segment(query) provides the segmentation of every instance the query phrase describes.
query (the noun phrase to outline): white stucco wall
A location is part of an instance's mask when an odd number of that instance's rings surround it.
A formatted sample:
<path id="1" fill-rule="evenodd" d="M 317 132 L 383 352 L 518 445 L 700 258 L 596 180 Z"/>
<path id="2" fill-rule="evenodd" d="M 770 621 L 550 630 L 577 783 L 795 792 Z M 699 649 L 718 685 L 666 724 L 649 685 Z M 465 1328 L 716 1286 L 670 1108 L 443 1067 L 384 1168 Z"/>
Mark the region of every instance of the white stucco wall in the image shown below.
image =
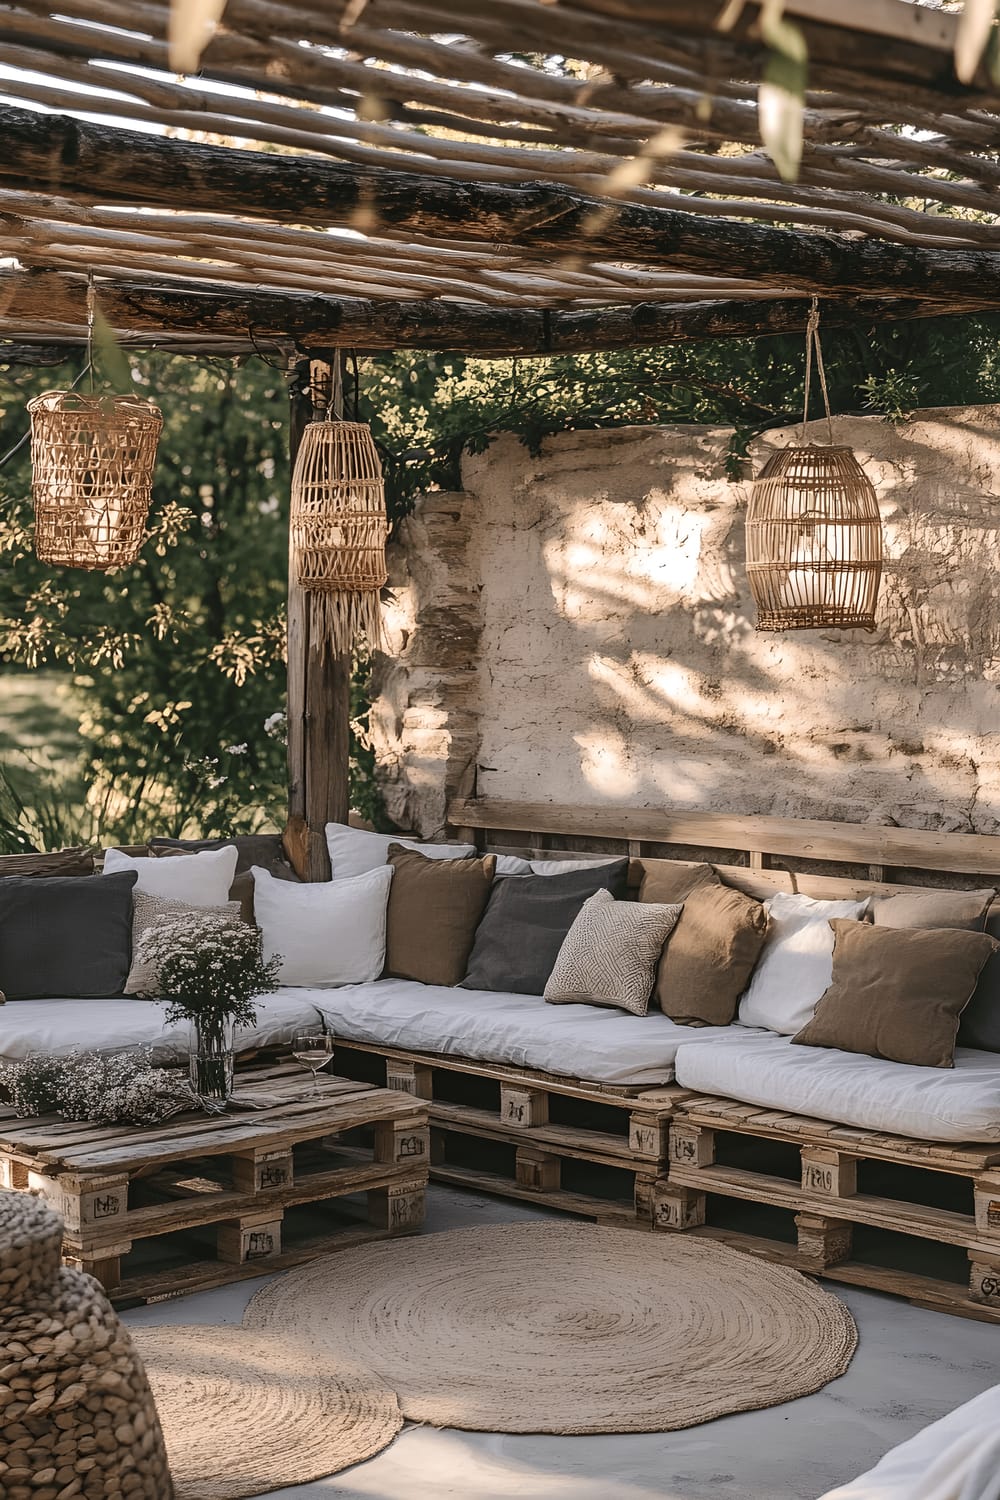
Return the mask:
<path id="1" fill-rule="evenodd" d="M 445 800 L 473 760 L 480 794 L 505 800 L 733 810 L 995 832 L 1000 823 L 1000 407 L 929 410 L 896 427 L 876 418 L 837 419 L 834 437 L 854 448 L 876 486 L 885 525 L 887 561 L 877 632 L 757 633 L 743 563 L 747 485 L 727 478 L 728 428 L 665 427 L 562 434 L 546 440 L 538 458 L 509 435 L 464 463 L 464 496 L 428 497 L 403 533 L 394 564 L 398 589 L 393 615 L 401 654 L 390 671 L 397 712 L 412 687 L 410 734 L 427 709 L 437 734 L 458 736 L 445 757 L 417 760 L 385 714 L 376 714 L 391 811 L 416 827 L 440 820 Z M 462 599 L 463 624 L 434 665 L 418 620 L 436 605 L 427 585 Z M 450 508 L 447 579 L 416 552 L 427 543 L 426 507 L 440 530 L 443 497 Z M 794 433 L 777 431 L 755 446 L 754 468 Z M 406 665 L 416 638 L 420 666 Z M 438 694 L 432 710 L 426 703 L 429 681 Z M 447 685 L 461 672 L 458 697 Z"/>

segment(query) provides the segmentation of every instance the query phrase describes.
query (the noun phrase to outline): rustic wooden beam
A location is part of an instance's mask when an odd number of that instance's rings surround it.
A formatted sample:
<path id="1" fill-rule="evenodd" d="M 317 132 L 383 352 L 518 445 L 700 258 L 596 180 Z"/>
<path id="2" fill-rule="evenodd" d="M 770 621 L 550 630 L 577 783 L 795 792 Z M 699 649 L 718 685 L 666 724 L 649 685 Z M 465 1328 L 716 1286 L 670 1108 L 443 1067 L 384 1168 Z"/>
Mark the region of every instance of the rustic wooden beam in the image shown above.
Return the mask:
<path id="1" fill-rule="evenodd" d="M 666 267 L 703 275 L 734 276 L 781 289 L 843 295 L 909 297 L 962 304 L 974 287 L 977 297 L 1000 303 L 1000 252 L 903 246 L 874 239 L 849 240 L 826 233 L 807 233 L 629 203 L 609 204 L 562 186 L 482 184 L 296 156 L 258 153 L 107 127 L 61 115 L 44 115 L 12 106 L 0 106 L 0 178 L 29 179 L 39 192 L 53 192 L 78 200 L 180 208 L 249 215 L 290 223 L 333 224 L 395 232 L 412 238 L 460 236 L 515 248 L 524 256 L 563 260 L 567 255 Z"/>
<path id="2" fill-rule="evenodd" d="M 303 349 L 362 348 L 368 350 L 422 348 L 494 357 L 566 354 L 728 338 L 755 337 L 803 332 L 808 312 L 806 299 L 723 300 L 694 303 L 647 303 L 591 309 L 507 309 L 442 301 L 395 302 L 212 285 L 154 284 L 123 278 L 100 280 L 96 285 L 101 308 L 113 328 L 132 342 L 169 334 L 204 335 L 209 352 L 218 347 L 212 340 L 245 341 L 245 348 L 291 341 Z M 85 329 L 87 279 L 80 274 L 58 271 L 0 271 L 0 329 L 27 342 L 23 329 L 39 325 L 41 339 L 49 340 L 43 329 L 52 323 Z M 823 326 L 870 326 L 878 323 L 986 310 L 992 304 L 972 287 L 962 305 L 950 306 L 910 298 L 823 300 Z"/>

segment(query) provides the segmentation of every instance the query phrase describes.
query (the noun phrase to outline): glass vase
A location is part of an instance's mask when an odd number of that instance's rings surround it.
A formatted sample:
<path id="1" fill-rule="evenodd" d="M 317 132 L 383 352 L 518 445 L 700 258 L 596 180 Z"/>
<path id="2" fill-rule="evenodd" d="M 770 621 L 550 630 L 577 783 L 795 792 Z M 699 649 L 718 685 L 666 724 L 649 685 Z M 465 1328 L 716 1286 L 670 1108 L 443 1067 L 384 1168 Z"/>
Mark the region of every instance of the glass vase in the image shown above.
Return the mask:
<path id="1" fill-rule="evenodd" d="M 190 1085 L 204 1108 L 216 1112 L 224 1110 L 232 1093 L 234 1069 L 234 1027 L 231 1018 L 207 1015 L 191 1020 L 189 1063 Z"/>

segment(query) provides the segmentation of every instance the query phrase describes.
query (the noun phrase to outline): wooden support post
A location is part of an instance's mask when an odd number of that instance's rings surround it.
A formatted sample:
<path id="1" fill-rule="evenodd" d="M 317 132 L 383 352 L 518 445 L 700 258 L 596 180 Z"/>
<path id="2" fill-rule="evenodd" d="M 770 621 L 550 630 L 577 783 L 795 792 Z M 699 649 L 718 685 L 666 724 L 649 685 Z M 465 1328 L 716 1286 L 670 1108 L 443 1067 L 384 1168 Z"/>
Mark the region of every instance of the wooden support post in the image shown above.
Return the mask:
<path id="1" fill-rule="evenodd" d="M 85 1252 L 79 1247 L 64 1243 L 62 1260 L 66 1266 L 92 1276 L 108 1291 L 116 1290 L 121 1281 L 121 1259 L 131 1251 L 133 1242 L 127 1241 L 120 1244 L 102 1246 L 98 1253 Z"/>
<path id="2" fill-rule="evenodd" d="M 668 1151 L 670 1161 L 679 1165 L 702 1168 L 712 1165 L 715 1159 L 715 1134 L 713 1130 L 695 1125 L 676 1123 L 670 1125 Z"/>
<path id="3" fill-rule="evenodd" d="M 820 1147 L 808 1147 L 801 1150 L 802 1190 L 806 1193 L 841 1198 L 853 1196 L 857 1191 L 857 1158 L 832 1149 Z"/>
<path id="4" fill-rule="evenodd" d="M 666 1159 L 669 1128 L 669 1119 L 637 1111 L 630 1114 L 629 1129 L 629 1149 L 635 1156 L 645 1158 L 658 1163 Z"/>
<path id="5" fill-rule="evenodd" d="M 820 1271 L 849 1257 L 852 1245 L 853 1226 L 850 1222 L 812 1213 L 801 1212 L 795 1215 L 795 1223 L 797 1231 L 798 1262 L 803 1269 Z"/>
<path id="6" fill-rule="evenodd" d="M 974 1191 L 976 1227 L 980 1238 L 1000 1239 L 1000 1175 L 996 1171 L 982 1174 L 975 1180 Z"/>
<path id="7" fill-rule="evenodd" d="M 62 1218 L 67 1235 L 74 1238 L 108 1228 L 116 1229 L 125 1218 L 128 1204 L 128 1175 L 124 1173 L 104 1174 L 62 1174 L 57 1177 L 29 1170 L 27 1185 L 30 1190 L 39 1193 Z"/>
<path id="8" fill-rule="evenodd" d="M 656 1182 L 652 1193 L 651 1208 L 652 1225 L 654 1229 L 678 1232 L 704 1225 L 706 1217 L 706 1195 L 693 1189 L 660 1180 Z M 639 1182 L 637 1177 L 637 1191 Z"/>
<path id="9" fill-rule="evenodd" d="M 515 1164 L 515 1177 L 518 1185 L 532 1191 L 554 1191 L 560 1187 L 561 1159 L 556 1155 L 528 1147 L 518 1147 L 516 1151 Z"/>
<path id="10" fill-rule="evenodd" d="M 429 1160 L 430 1141 L 428 1125 L 420 1117 L 408 1120 L 393 1120 L 379 1121 L 375 1127 L 375 1161 L 398 1164 L 407 1163 L 419 1167 Z"/>
<path id="11" fill-rule="evenodd" d="M 264 1260 L 281 1254 L 281 1244 L 282 1210 L 267 1209 L 245 1216 L 237 1220 L 220 1223 L 217 1232 L 217 1247 L 219 1260 L 235 1264 L 240 1264 L 254 1260 Z"/>
<path id="12" fill-rule="evenodd" d="M 549 1119 L 549 1097 L 546 1090 L 517 1087 L 501 1083 L 500 1092 L 500 1118 L 503 1123 L 526 1128 L 547 1124 Z"/>
<path id="13" fill-rule="evenodd" d="M 433 1098 L 433 1071 L 429 1065 L 414 1062 L 387 1060 L 386 1067 L 386 1088 L 409 1094 L 420 1098 L 429 1099 Z"/>
<path id="14" fill-rule="evenodd" d="M 293 1178 L 293 1160 L 290 1148 L 255 1148 L 250 1151 L 234 1156 L 232 1160 L 232 1177 L 234 1187 L 241 1191 L 259 1193 L 291 1185 Z"/>
<path id="15" fill-rule="evenodd" d="M 1000 1309 L 1000 1255 L 986 1255 L 979 1251 L 970 1251 L 970 1294 L 971 1300 L 995 1309 Z"/>
<path id="16" fill-rule="evenodd" d="M 392 1233 L 412 1232 L 420 1228 L 425 1215 L 425 1186 L 423 1181 L 404 1181 L 368 1191 L 368 1212 L 371 1223 Z"/>
<path id="17" fill-rule="evenodd" d="M 349 821 L 349 739 L 351 672 L 351 653 L 334 654 L 317 648 L 311 637 L 309 597 L 299 585 L 290 546 L 289 565 L 287 645 L 288 709 L 288 822 L 285 835 L 286 849 L 299 876 L 310 881 L 329 879 L 330 867 L 324 831 L 325 823 Z M 293 368 L 290 395 L 290 457 L 293 470 L 304 426 L 325 408 L 314 401 L 316 391 L 333 402 L 339 416 L 339 354 L 318 352 L 311 358 L 297 360 Z"/>

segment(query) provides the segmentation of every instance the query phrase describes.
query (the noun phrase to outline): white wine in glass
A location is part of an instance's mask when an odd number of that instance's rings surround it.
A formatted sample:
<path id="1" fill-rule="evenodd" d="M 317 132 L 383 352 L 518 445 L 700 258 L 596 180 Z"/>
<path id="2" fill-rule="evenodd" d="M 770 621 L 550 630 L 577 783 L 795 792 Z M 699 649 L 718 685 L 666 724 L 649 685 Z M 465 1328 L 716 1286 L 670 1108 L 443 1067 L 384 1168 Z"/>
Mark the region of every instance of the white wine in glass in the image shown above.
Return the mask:
<path id="1" fill-rule="evenodd" d="M 318 1085 L 318 1073 L 330 1063 L 333 1057 L 333 1037 L 311 1034 L 294 1036 L 292 1043 L 292 1053 L 298 1063 L 311 1071 L 313 1081 L 312 1096 L 318 1096 L 320 1092 Z"/>

